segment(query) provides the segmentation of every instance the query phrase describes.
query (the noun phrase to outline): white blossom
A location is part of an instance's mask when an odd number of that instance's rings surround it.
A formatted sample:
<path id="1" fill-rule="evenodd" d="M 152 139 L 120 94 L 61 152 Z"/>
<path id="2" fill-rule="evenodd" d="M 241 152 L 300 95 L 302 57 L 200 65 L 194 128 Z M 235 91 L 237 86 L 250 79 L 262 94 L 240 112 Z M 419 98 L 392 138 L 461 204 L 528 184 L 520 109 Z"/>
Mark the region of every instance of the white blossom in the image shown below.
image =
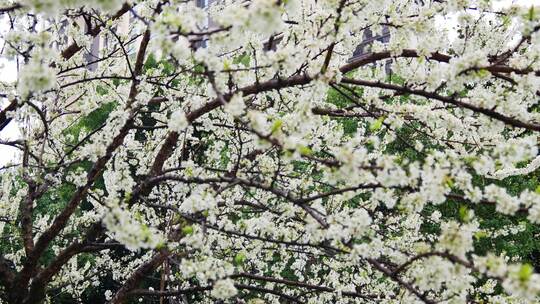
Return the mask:
<path id="1" fill-rule="evenodd" d="M 170 130 L 177 132 L 181 132 L 185 130 L 189 125 L 189 123 L 185 114 L 183 110 L 177 110 L 171 114 L 171 116 L 168 122 L 168 126 Z"/>
<path id="2" fill-rule="evenodd" d="M 211 293 L 212 296 L 217 299 L 225 299 L 233 297 L 237 294 L 238 291 L 234 285 L 232 280 L 228 279 L 222 279 L 224 280 L 219 280 L 214 283 L 213 286 Z"/>

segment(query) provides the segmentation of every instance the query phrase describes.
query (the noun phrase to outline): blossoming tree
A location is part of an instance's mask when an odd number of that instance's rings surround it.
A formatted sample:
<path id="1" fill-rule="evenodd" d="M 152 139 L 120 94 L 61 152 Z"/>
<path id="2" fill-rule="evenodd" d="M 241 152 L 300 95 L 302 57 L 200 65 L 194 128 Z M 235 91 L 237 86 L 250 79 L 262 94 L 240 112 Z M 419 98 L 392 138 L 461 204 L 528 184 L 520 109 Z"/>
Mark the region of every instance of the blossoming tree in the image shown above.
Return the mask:
<path id="1" fill-rule="evenodd" d="M 6 101 L 0 115 L 0 129 L 14 123 L 21 127 L 22 137 L 0 143 L 20 150 L 20 158 L 1 169 L 0 228 L 0 301 L 7 303 L 34 303 L 95 302 L 225 303 L 538 303 L 540 278 L 527 258 L 484 245 L 540 223 L 540 195 L 537 178 L 537 139 L 540 129 L 540 14 L 535 7 L 494 10 L 492 0 L 282 0 L 222 1 L 203 9 L 186 0 L 108 0 L 0 0 L 1 25 L 4 31 L 2 55 L 20 64 L 16 83 L 0 83 L 0 95 Z M 377 33 L 383 26 L 391 32 L 389 43 L 375 43 L 368 54 L 349 60 L 367 28 Z M 87 57 L 93 39 L 105 42 L 93 59 Z M 490 218 L 507 219 L 509 224 L 490 228 L 486 223 Z M 443 23 L 456 16 L 455 39 Z M 119 31 L 123 18 L 130 18 L 128 31 Z"/>

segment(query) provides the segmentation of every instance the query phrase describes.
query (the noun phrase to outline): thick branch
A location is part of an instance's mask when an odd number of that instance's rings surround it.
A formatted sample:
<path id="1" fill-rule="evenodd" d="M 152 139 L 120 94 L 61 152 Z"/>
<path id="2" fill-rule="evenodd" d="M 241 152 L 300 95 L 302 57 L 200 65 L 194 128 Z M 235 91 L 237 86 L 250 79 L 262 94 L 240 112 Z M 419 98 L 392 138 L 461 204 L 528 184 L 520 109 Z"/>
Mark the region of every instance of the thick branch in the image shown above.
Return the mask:
<path id="1" fill-rule="evenodd" d="M 407 87 L 379 82 L 369 81 L 356 79 L 344 78 L 341 83 L 385 89 L 411 94 L 441 101 L 444 103 L 450 104 L 479 113 L 481 113 L 489 117 L 505 123 L 505 124 L 520 128 L 536 131 L 540 131 L 540 125 L 534 123 L 524 122 L 515 118 L 502 114 L 493 110 L 480 107 L 464 102 L 452 97 L 443 96 L 436 93 L 429 92 L 422 90 L 409 88 Z"/>
<path id="2" fill-rule="evenodd" d="M 163 250 L 154 255 L 151 259 L 142 265 L 131 275 L 120 289 L 116 293 L 109 303 L 112 304 L 119 304 L 123 303 L 127 300 L 130 291 L 134 289 L 147 274 L 154 270 L 165 261 L 169 254 L 169 251 Z"/>

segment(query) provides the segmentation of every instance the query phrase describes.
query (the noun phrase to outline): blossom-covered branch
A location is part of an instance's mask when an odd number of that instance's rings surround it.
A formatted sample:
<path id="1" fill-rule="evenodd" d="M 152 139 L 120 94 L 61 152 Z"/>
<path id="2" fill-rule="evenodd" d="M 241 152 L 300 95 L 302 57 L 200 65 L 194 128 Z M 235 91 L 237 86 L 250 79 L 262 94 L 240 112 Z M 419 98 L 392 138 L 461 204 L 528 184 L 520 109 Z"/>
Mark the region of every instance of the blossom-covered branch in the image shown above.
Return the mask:
<path id="1" fill-rule="evenodd" d="M 477 0 L 421 1 L 316 1 L 312 0 L 192 1 L 82 1 L 10 0 L 0 3 L 1 57 L 18 63 L 16 81 L 0 81 L 0 133 L 18 127 L 20 136 L 0 139 L 0 145 L 17 150 L 17 156 L 0 169 L 0 301 L 11 303 L 74 302 L 103 303 L 153 302 L 234 303 L 537 303 L 540 290 L 539 249 L 532 243 L 540 222 L 540 189 L 538 171 L 538 139 L 540 128 L 540 16 L 536 7 L 510 7 L 496 10 L 496 1 Z M 457 20 L 451 30 L 441 26 L 441 21 Z"/>

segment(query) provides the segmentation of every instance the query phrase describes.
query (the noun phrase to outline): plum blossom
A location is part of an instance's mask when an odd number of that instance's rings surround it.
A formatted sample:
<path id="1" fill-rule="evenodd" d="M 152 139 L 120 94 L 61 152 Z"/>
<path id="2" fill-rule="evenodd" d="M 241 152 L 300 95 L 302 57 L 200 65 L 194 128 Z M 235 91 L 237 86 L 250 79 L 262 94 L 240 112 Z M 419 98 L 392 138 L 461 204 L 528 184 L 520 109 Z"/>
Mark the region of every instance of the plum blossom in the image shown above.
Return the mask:
<path id="1" fill-rule="evenodd" d="M 238 292 L 235 286 L 234 285 L 232 280 L 228 279 L 222 279 L 224 280 L 219 280 L 214 283 L 213 286 L 211 293 L 212 296 L 217 299 L 222 299 L 222 300 L 230 298 L 235 296 Z"/>

